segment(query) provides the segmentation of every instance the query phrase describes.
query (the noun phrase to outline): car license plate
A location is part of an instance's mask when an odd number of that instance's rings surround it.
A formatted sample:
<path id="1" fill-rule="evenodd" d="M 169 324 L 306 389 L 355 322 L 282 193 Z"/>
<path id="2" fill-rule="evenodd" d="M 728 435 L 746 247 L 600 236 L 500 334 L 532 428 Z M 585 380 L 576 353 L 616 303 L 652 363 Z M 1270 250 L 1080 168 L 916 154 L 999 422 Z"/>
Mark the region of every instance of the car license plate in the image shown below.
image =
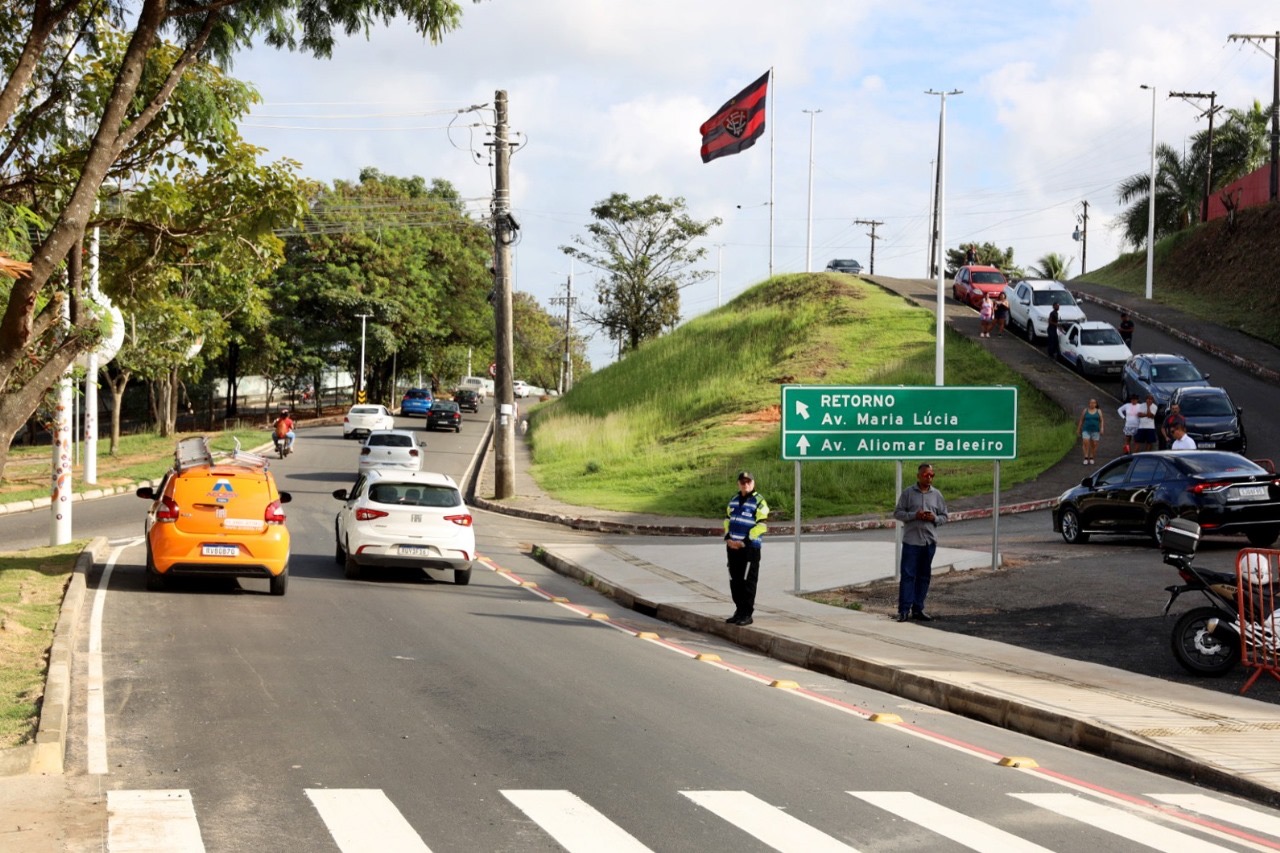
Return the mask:
<path id="1" fill-rule="evenodd" d="M 1197 443 L 1197 449 L 1216 449 L 1216 442 L 1206 442 L 1202 441 Z"/>
<path id="2" fill-rule="evenodd" d="M 1265 500 L 1268 496 L 1268 487 L 1264 485 L 1258 485 L 1254 486 L 1240 486 L 1236 488 L 1236 495 L 1239 499 L 1252 500 Z"/>
<path id="3" fill-rule="evenodd" d="M 402 556 L 408 556 L 421 557 L 432 556 L 434 549 L 423 546 L 415 546 L 401 545 L 398 549 L 398 554 Z"/>
<path id="4" fill-rule="evenodd" d="M 1117 366 L 1106 368 L 1106 372 L 1110 374 L 1118 374 L 1122 372 L 1122 367 Z"/>
<path id="5" fill-rule="evenodd" d="M 233 557 L 238 556 L 239 550 L 237 546 L 231 545 L 204 545 L 202 548 L 202 555 L 214 557 Z"/>

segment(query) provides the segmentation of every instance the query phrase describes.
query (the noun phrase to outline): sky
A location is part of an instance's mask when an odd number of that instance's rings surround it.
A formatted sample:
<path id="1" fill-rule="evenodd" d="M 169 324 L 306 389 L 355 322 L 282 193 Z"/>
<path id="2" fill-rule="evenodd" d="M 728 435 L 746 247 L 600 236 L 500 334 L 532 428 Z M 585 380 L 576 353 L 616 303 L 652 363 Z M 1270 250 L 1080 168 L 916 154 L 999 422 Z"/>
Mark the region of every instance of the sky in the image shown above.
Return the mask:
<path id="1" fill-rule="evenodd" d="M 1224 109 L 1271 103 L 1274 42 L 1231 41 L 1231 34 L 1274 34 L 1280 27 L 1280 8 L 1253 0 L 1019 0 L 787 0 L 464 0 L 462 27 L 432 46 L 402 22 L 339 43 L 329 61 L 260 47 L 240 55 L 228 73 L 255 86 L 263 99 L 241 127 L 246 140 L 268 150 L 263 159 L 294 158 L 308 178 L 355 180 L 366 165 L 402 177 L 444 178 L 457 187 L 477 217 L 487 215 L 494 186 L 489 143 L 496 90 L 507 91 L 512 140 L 511 198 L 521 237 L 514 251 L 514 285 L 551 311 L 572 275 L 575 296 L 594 299 L 595 272 L 560 251 L 591 222 L 590 208 L 615 192 L 683 198 L 694 219 L 723 219 L 703 242 L 708 278 L 682 291 L 683 319 L 717 308 L 773 273 L 819 271 L 834 257 L 872 264 L 871 228 L 854 220 L 875 221 L 874 271 L 889 276 L 925 277 L 941 108 L 945 97 L 942 209 L 944 246 L 992 242 L 1029 267 L 1052 251 L 1070 259 L 1069 276 L 1079 275 L 1087 247 L 1072 237 L 1088 202 L 1087 271 L 1105 265 L 1122 253 L 1115 188 L 1131 175 L 1149 173 L 1153 123 L 1157 141 L 1181 149 L 1206 125 L 1207 102 L 1169 97 L 1169 92 L 1213 92 Z M 772 68 L 766 133 L 750 150 L 702 164 L 699 127 L 722 103 Z M 597 332 L 587 351 L 596 369 L 614 360 L 614 345 Z"/>

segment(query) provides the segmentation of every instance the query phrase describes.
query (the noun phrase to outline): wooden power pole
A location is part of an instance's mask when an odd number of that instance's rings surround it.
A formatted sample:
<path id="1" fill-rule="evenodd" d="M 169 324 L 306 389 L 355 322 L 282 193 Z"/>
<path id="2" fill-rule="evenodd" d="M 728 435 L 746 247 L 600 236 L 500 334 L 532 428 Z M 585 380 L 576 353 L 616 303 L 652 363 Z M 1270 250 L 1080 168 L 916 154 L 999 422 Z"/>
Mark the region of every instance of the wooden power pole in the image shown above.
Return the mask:
<path id="1" fill-rule="evenodd" d="M 494 437 L 495 461 L 495 498 L 504 499 L 515 495 L 514 434 L 515 411 L 513 385 L 513 309 L 511 279 L 511 249 L 518 227 L 510 212 L 508 116 L 507 91 L 497 90 L 495 96 L 495 121 L 494 140 L 495 162 L 495 184 L 492 219 L 494 241 L 495 309 L 495 358 L 496 366 L 495 405 L 497 409 Z"/>
<path id="2" fill-rule="evenodd" d="M 876 230 L 877 226 L 885 224 L 882 221 L 855 219 L 855 224 L 864 225 L 869 225 L 871 229 L 869 236 L 871 240 L 871 246 L 869 264 L 869 274 L 875 275 L 875 245 L 877 238 Z"/>

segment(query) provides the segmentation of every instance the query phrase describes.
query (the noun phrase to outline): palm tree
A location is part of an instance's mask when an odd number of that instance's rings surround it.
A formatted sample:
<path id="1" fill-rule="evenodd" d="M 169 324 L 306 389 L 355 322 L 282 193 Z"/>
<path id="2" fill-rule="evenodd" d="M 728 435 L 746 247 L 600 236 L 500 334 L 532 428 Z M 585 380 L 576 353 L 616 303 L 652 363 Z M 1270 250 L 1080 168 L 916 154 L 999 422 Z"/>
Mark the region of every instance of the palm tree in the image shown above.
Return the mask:
<path id="1" fill-rule="evenodd" d="M 1213 146 L 1213 159 L 1214 169 L 1213 182 L 1215 190 L 1253 172 L 1267 162 L 1269 157 L 1271 110 L 1263 110 L 1259 101 L 1255 99 L 1249 110 L 1230 109 L 1220 130 L 1215 131 Z M 1195 144 L 1202 149 L 1208 141 L 1201 141 L 1198 133 Z"/>
<path id="2" fill-rule="evenodd" d="M 1054 252 L 1043 255 L 1036 265 L 1032 266 L 1028 271 L 1032 277 L 1044 279 L 1063 280 L 1067 278 L 1068 272 L 1072 259 L 1068 259 L 1059 253 Z"/>
<path id="3" fill-rule="evenodd" d="M 1203 171 L 1196 168 L 1195 158 L 1189 154 L 1184 157 L 1171 147 L 1162 143 L 1157 146 L 1155 239 L 1157 239 L 1185 228 L 1198 219 L 1198 208 L 1203 195 Z M 1145 245 L 1148 226 L 1148 205 L 1150 190 L 1150 173 L 1139 173 L 1123 181 L 1116 192 L 1120 204 L 1132 204 L 1120 216 L 1125 241 L 1136 249 Z"/>

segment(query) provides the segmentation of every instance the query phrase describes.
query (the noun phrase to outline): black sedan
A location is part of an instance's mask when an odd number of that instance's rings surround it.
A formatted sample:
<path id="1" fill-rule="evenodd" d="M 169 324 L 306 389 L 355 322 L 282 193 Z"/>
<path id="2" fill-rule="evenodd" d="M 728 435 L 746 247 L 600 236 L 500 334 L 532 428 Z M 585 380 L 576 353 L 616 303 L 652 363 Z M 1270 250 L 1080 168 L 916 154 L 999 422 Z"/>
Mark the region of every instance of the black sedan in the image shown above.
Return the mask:
<path id="1" fill-rule="evenodd" d="M 1053 527 L 1070 544 L 1087 542 L 1091 534 L 1149 535 L 1158 543 L 1159 534 L 1172 518 L 1179 517 L 1199 522 L 1203 534 L 1244 533 L 1254 547 L 1269 547 L 1280 535 L 1280 477 L 1238 454 L 1219 451 L 1150 451 L 1117 458 L 1059 497 L 1053 511 Z"/>
<path id="2" fill-rule="evenodd" d="M 1217 387 L 1189 387 L 1177 389 L 1170 400 L 1170 405 L 1177 404 L 1184 419 L 1187 433 L 1196 443 L 1198 449 L 1211 449 L 1226 450 L 1244 454 L 1248 445 L 1242 418 L 1242 409 L 1238 408 L 1224 389 Z"/>
<path id="3" fill-rule="evenodd" d="M 459 405 L 452 401 L 437 401 L 433 403 L 431 410 L 427 413 L 426 424 L 427 429 L 431 430 L 439 428 L 452 429 L 456 432 L 460 432 L 462 421 Z"/>

